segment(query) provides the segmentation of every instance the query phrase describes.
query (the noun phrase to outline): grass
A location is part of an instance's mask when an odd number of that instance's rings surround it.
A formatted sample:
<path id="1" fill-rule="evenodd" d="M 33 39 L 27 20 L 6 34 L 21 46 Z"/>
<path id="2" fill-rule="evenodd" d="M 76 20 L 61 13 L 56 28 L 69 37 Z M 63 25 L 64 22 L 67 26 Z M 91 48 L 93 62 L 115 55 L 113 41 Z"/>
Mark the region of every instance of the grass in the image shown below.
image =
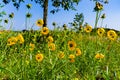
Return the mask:
<path id="1" fill-rule="evenodd" d="M 57 30 L 49 30 L 49 34 L 45 35 L 41 35 L 41 30 L 33 31 L 34 30 L 26 31 L 22 32 L 22 31 L 17 32 L 13 31 L 5 31 L 1 32 L 0 37 L 0 79 L 7 80 L 119 80 L 120 78 L 120 69 L 119 65 L 120 61 L 120 48 L 119 50 L 120 44 L 120 40 L 118 40 L 112 41 L 108 39 L 107 34 L 107 29 L 106 31 L 104 35 L 105 36 L 99 37 L 97 34 L 94 30 L 94 29 L 89 33 L 84 32 L 86 31 L 81 32 L 77 32 L 69 30 L 61 30 L 55 29 Z M 19 33 L 23 36 L 24 40 L 24 43 L 16 42 L 14 45 L 8 46 L 8 39 L 13 36 L 16 37 Z M 55 50 L 52 51 L 48 46 L 49 42 L 47 40 L 48 36 L 52 36 L 54 40 L 52 43 L 55 44 Z M 68 41 L 74 41 L 76 44 L 75 49 L 71 51 L 68 46 Z M 44 57 L 42 61 L 37 61 L 35 56 L 39 53 L 43 54 L 43 58 Z M 80 48 L 81 54 L 82 55 L 76 56 L 76 48 Z M 99 53 L 104 55 L 104 57 L 102 58 L 98 58 L 94 57 Z M 64 53 L 63 59 L 59 57 L 60 51 Z M 70 54 L 74 55 L 75 57 L 73 62 L 71 61 Z M 30 50 L 31 46 L 30 47 L 30 43 L 34 44 L 33 50 Z M 119 33 L 120 32 L 116 33 L 119 34 Z"/>

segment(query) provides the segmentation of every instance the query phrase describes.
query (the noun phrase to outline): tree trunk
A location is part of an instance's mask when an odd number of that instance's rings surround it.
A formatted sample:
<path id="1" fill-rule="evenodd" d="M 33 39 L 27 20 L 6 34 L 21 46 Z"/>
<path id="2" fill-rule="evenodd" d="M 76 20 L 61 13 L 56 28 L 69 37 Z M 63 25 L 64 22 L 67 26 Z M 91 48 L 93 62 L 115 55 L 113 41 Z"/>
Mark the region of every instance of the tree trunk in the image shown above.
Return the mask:
<path id="1" fill-rule="evenodd" d="M 45 0 L 43 10 L 43 19 L 44 23 L 43 27 L 47 27 L 47 22 L 48 10 L 48 0 Z"/>

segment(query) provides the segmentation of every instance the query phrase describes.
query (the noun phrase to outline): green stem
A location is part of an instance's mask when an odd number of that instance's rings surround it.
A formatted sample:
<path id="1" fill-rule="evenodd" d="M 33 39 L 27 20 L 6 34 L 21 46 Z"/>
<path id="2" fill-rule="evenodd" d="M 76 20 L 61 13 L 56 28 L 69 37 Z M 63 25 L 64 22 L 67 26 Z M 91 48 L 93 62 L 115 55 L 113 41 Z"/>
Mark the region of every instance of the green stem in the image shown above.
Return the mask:
<path id="1" fill-rule="evenodd" d="M 30 18 L 28 18 L 28 31 L 30 28 Z"/>
<path id="2" fill-rule="evenodd" d="M 9 30 L 12 30 L 13 22 L 11 18 L 11 24 Z"/>
<path id="3" fill-rule="evenodd" d="M 100 27 L 104 26 L 103 25 L 103 20 L 102 18 L 101 25 Z"/>
<path id="4" fill-rule="evenodd" d="M 27 16 L 25 19 L 25 25 L 27 31 Z"/>
<path id="5" fill-rule="evenodd" d="M 95 26 L 94 27 L 96 30 L 98 22 L 101 15 L 101 11 L 97 11 L 96 14 Z"/>
<path id="6" fill-rule="evenodd" d="M 96 14 L 95 24 L 94 28 L 96 29 L 97 28 L 98 18 L 99 11 L 97 11 Z"/>
<path id="7" fill-rule="evenodd" d="M 98 22 L 101 16 L 101 11 L 99 11 L 98 18 Z"/>

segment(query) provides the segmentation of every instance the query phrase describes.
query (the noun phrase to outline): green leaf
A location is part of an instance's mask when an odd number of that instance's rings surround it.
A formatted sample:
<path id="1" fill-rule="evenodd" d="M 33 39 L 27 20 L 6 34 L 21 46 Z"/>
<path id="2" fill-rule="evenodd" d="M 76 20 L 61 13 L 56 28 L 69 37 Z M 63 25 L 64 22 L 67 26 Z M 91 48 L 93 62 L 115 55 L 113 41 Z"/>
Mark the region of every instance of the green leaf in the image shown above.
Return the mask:
<path id="1" fill-rule="evenodd" d="M 0 70 L 7 70 L 5 68 L 1 67 L 0 66 Z"/>
<path id="2" fill-rule="evenodd" d="M 0 19 L 0 22 L 2 22 L 2 19 Z"/>
<path id="3" fill-rule="evenodd" d="M 0 5 L 0 8 L 3 8 L 4 6 L 5 5 Z"/>
<path id="4" fill-rule="evenodd" d="M 2 15 L 6 15 L 6 12 L 4 11 L 1 12 Z"/>

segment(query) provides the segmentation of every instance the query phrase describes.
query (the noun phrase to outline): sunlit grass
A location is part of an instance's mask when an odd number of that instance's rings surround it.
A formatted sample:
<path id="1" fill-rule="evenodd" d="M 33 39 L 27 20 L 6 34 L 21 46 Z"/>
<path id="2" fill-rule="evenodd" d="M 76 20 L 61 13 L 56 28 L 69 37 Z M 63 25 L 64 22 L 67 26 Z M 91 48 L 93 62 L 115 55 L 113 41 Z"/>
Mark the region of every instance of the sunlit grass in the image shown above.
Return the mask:
<path id="1" fill-rule="evenodd" d="M 105 28 L 97 28 L 97 26 L 100 16 L 101 16 L 102 20 L 105 18 L 105 14 L 101 15 L 100 15 L 102 10 L 103 10 L 103 6 L 100 2 L 99 4 L 97 1 L 94 9 L 96 13 L 95 28 L 95 29 L 90 25 L 86 23 L 87 24 L 83 25 L 83 19 L 81 23 L 80 23 L 78 17 L 80 17 L 81 16 L 77 15 L 78 16 L 75 21 L 77 21 L 79 24 L 75 25 L 75 23 L 71 26 L 75 28 L 68 28 L 67 24 L 63 24 L 63 26 L 59 27 L 57 26 L 59 25 L 54 22 L 53 23 L 54 29 L 49 31 L 49 27 L 45 26 L 43 26 L 44 22 L 42 19 L 38 19 L 31 27 L 30 24 L 29 26 L 32 15 L 30 12 L 30 10 L 32 6 L 31 4 L 27 4 L 26 6 L 28 10 L 26 14 L 26 18 L 25 25 L 26 29 L 22 31 L 12 31 L 13 23 L 12 19 L 14 18 L 14 13 L 9 14 L 9 19 L 5 19 L 4 21 L 5 25 L 10 25 L 9 30 L 1 30 L 0 33 L 0 80 L 119 80 L 120 78 L 120 69 L 119 65 L 120 61 L 120 32 L 115 30 Z M 41 29 L 37 30 L 32 29 L 34 25 L 35 24 Z M 10 19 L 10 24 L 8 24 Z M 103 22 L 101 22 L 101 27 Z"/>
<path id="2" fill-rule="evenodd" d="M 107 37 L 107 33 L 106 31 L 103 36 L 102 32 L 102 37 L 97 34 L 97 31 L 95 32 L 86 33 L 85 31 L 83 32 L 76 33 L 75 31 L 67 30 L 49 30 L 49 34 L 45 35 L 41 33 L 43 31 L 39 30 L 35 31 L 31 30 L 31 31 L 22 32 L 6 31 L 2 31 L 0 34 L 0 78 L 3 79 L 14 79 L 12 80 L 21 79 L 27 80 L 30 79 L 34 80 L 41 79 L 46 79 L 44 80 L 51 79 L 56 79 L 54 80 L 61 79 L 79 79 L 77 80 L 89 79 L 93 80 L 97 78 L 112 79 L 120 79 L 120 75 L 119 70 L 120 70 L 119 66 L 120 60 L 119 61 L 120 53 L 119 55 L 120 51 L 119 49 L 120 45 L 120 40 L 118 40 L 119 36 L 116 40 L 112 39 L 112 40 Z M 16 36 L 20 35 L 23 36 L 24 42 L 16 41 L 15 42 L 15 43 L 11 45 L 6 45 L 8 44 L 8 40 L 12 37 L 16 37 L 21 40 L 21 39 Z M 52 41 L 48 40 L 48 38 L 52 39 Z"/>

